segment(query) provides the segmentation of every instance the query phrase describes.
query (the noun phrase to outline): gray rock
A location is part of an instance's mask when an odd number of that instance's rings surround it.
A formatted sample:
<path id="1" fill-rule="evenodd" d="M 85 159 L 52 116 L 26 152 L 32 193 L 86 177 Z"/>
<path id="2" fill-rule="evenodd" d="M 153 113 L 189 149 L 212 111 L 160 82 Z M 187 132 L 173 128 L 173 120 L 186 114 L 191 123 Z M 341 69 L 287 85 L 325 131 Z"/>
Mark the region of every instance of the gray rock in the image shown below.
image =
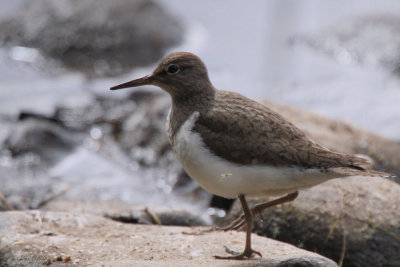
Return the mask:
<path id="1" fill-rule="evenodd" d="M 134 164 L 136 164 L 142 168 L 152 169 L 160 172 L 165 178 L 171 180 L 167 183 L 172 184 L 175 189 L 183 189 L 181 193 L 187 193 L 187 195 L 203 195 L 204 191 L 196 192 L 192 190 L 185 192 L 186 189 L 193 188 L 192 180 L 187 184 L 178 184 L 179 177 L 182 177 L 182 170 L 171 150 L 166 133 L 166 120 L 170 105 L 170 99 L 166 94 L 141 91 L 135 91 L 127 97 L 120 99 L 98 97 L 95 102 L 90 105 L 78 109 L 62 108 L 58 108 L 54 115 L 54 119 L 63 123 L 66 127 L 78 132 L 88 132 L 91 128 L 96 127 L 102 130 L 104 139 L 112 139 L 115 144 L 124 152 L 126 157 Z M 105 150 L 109 149 L 104 143 Z"/>
<path id="2" fill-rule="evenodd" d="M 201 232 L 204 228 L 195 227 L 191 228 L 167 226 L 124 224 L 97 216 L 85 214 L 74 214 L 62 212 L 27 211 L 11 211 L 0 213 L 0 266 L 43 266 L 46 262 L 50 262 L 52 266 L 185 266 L 279 266 L 280 263 L 295 259 L 299 262 L 309 262 L 313 266 L 329 267 L 337 266 L 334 262 L 317 254 L 300 249 L 293 246 L 259 236 L 253 235 L 253 246 L 264 254 L 264 258 L 256 258 L 245 261 L 237 261 L 215 260 L 213 255 L 225 255 L 223 244 L 238 250 L 244 245 L 244 234 L 237 232 Z"/>
<path id="3" fill-rule="evenodd" d="M 134 1 L 124 0 L 109 1 L 105 0 L 86 0 L 78 1 L 62 0 L 58 1 L 46 0 L 34 1 L 36 2 L 27 1 L 6 19 L 0 22 L 0 43 L 9 46 L 23 46 L 37 48 L 44 54 L 62 62 L 66 67 L 84 72 L 90 75 L 118 75 L 134 67 L 141 66 L 157 61 L 168 48 L 179 43 L 182 37 L 182 27 L 155 2 L 150 0 L 138 0 Z"/>
<path id="4" fill-rule="evenodd" d="M 20 121 L 11 128 L 9 136 L 4 140 L 3 149 L 9 150 L 14 158 L 23 156 L 27 154 L 33 154 L 33 156 L 38 156 L 38 160 L 35 164 L 53 165 L 72 151 L 76 147 L 79 142 L 78 135 L 74 135 L 74 133 L 64 128 L 59 124 L 47 119 L 28 118 Z"/>

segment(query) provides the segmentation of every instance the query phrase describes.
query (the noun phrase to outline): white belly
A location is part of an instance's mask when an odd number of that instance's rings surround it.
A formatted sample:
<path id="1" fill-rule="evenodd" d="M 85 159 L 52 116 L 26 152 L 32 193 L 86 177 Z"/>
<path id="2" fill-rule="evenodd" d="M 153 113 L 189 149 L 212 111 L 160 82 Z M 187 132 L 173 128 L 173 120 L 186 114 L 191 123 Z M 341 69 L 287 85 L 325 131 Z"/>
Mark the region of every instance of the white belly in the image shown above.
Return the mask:
<path id="1" fill-rule="evenodd" d="M 235 198 L 240 194 L 244 194 L 251 197 L 280 195 L 293 192 L 300 189 L 307 188 L 312 186 L 334 178 L 341 177 L 340 175 L 329 172 L 322 172 L 318 169 L 306 169 L 287 167 L 279 167 L 263 165 L 259 165 L 245 166 L 227 161 L 211 153 L 205 146 L 201 138 L 200 134 L 192 131 L 194 124 L 199 116 L 199 112 L 194 112 L 189 118 L 181 127 L 176 136 L 173 149 L 176 154 L 177 158 L 186 172 L 206 190 L 211 193 L 217 195 L 227 198 Z"/>

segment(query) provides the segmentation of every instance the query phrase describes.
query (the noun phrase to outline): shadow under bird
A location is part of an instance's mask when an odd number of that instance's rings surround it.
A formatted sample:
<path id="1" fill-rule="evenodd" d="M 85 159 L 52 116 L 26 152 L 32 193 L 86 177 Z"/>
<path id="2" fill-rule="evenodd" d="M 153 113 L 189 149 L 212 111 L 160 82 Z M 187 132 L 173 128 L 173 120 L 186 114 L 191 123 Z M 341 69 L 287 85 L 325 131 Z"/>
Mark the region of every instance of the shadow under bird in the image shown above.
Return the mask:
<path id="1" fill-rule="evenodd" d="M 240 259 L 249 258 L 255 254 L 261 256 L 261 252 L 251 249 L 251 234 L 254 215 L 260 214 L 266 208 L 286 202 L 293 201 L 298 195 L 298 190 L 311 187 L 331 179 L 352 176 L 376 176 L 387 177 L 387 174 L 371 170 L 370 163 L 363 158 L 331 151 L 312 141 L 299 129 L 281 116 L 264 105 L 236 93 L 216 89 L 210 82 L 205 64 L 196 55 L 186 52 L 179 52 L 168 55 L 150 75 L 112 87 L 111 90 L 148 85 L 158 86 L 171 95 L 172 106 L 168 116 L 167 128 L 170 144 L 184 170 L 207 191 L 213 194 L 227 198 L 239 198 L 244 214 L 222 230 L 246 228 L 246 240 L 244 252 L 239 253 L 226 248 L 230 256 L 214 256 L 219 259 Z M 279 196 L 284 196 L 268 202 L 259 204 L 250 209 L 244 197 Z"/>

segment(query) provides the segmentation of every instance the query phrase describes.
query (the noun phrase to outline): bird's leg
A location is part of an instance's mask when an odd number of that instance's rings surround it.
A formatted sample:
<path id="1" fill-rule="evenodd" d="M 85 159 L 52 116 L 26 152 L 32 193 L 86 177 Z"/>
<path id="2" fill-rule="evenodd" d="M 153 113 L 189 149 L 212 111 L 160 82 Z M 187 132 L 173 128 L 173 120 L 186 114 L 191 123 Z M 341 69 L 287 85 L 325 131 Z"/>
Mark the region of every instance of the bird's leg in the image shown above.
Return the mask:
<path id="1" fill-rule="evenodd" d="M 233 254 L 233 256 L 213 256 L 217 259 L 233 259 L 240 260 L 245 258 L 249 258 L 254 254 L 256 254 L 262 257 L 261 253 L 252 249 L 251 246 L 251 238 L 252 228 L 253 218 L 252 213 L 249 208 L 248 206 L 244 195 L 240 194 L 238 197 L 241 202 L 242 208 L 244 212 L 244 216 L 246 224 L 247 231 L 246 232 L 246 243 L 244 251 L 242 253 L 238 253 L 226 247 L 225 248 L 228 253 Z"/>
<path id="2" fill-rule="evenodd" d="M 263 203 L 261 203 L 253 207 L 251 210 L 253 217 L 254 217 L 257 215 L 261 216 L 261 213 L 264 209 L 278 205 L 283 203 L 290 202 L 296 199 L 299 194 L 298 191 L 296 191 L 285 196 L 274 200 Z"/>
<path id="3" fill-rule="evenodd" d="M 255 206 L 251 209 L 251 213 L 253 217 L 253 218 L 257 215 L 261 216 L 261 212 L 265 209 L 273 206 L 292 201 L 297 198 L 298 194 L 298 191 L 295 192 L 274 200 L 259 204 Z M 224 231 L 233 230 L 238 230 L 242 229 L 246 221 L 244 216 L 246 215 L 242 214 L 230 224 L 220 229 Z"/>

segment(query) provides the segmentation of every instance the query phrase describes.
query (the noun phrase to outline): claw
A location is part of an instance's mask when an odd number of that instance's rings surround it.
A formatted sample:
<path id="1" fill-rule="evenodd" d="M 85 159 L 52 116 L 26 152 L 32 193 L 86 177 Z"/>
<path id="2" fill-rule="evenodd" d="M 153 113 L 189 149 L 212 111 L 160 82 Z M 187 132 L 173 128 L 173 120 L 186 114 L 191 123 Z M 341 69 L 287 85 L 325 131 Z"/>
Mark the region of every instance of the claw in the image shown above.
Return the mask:
<path id="1" fill-rule="evenodd" d="M 224 246 L 226 252 L 233 255 L 240 255 L 241 253 L 232 249 L 231 250 L 228 246 Z"/>

